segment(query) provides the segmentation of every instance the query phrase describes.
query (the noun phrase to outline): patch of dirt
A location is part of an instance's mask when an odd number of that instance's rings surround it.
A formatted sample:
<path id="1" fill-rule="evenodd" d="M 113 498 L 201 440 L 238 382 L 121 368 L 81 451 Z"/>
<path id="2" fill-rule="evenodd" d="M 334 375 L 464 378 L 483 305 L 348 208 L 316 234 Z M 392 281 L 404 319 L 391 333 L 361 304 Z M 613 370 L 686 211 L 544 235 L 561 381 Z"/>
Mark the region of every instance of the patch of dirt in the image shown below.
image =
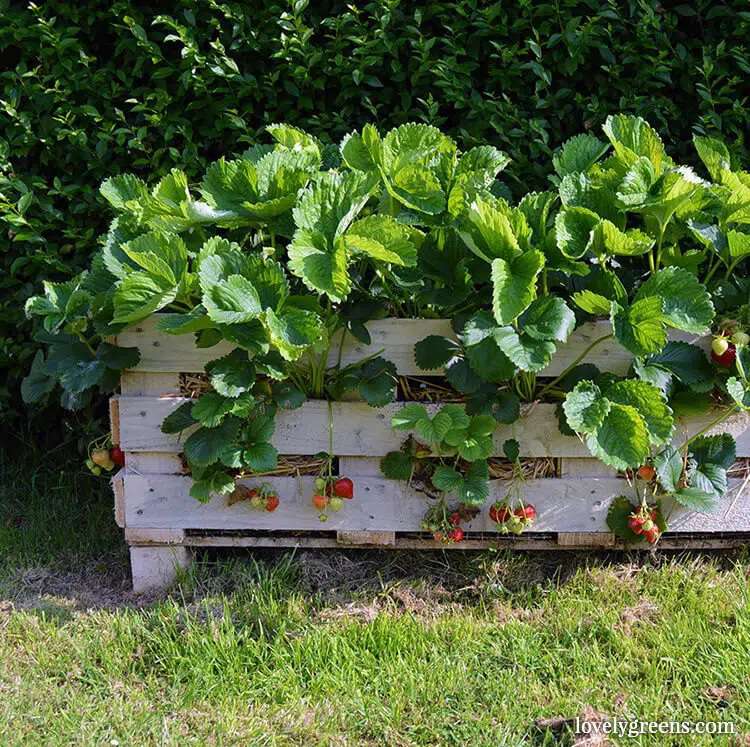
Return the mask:
<path id="1" fill-rule="evenodd" d="M 64 622 L 80 612 L 125 607 L 142 607 L 152 603 L 157 595 L 133 594 L 131 587 L 129 572 L 126 566 L 120 559 L 105 558 L 95 562 L 90 562 L 74 570 L 59 570 L 43 567 L 28 568 L 18 572 L 16 576 L 4 582 L 0 600 L 0 620 L 7 617 L 15 610 L 35 611 Z"/>
<path id="2" fill-rule="evenodd" d="M 614 747 L 614 743 L 603 733 L 596 728 L 605 722 L 611 721 L 611 717 L 598 711 L 587 704 L 576 717 L 568 717 L 562 716 L 539 719 L 534 724 L 537 730 L 543 733 L 553 732 L 559 739 L 566 733 L 572 735 L 571 747 Z M 587 723 L 590 727 L 590 734 L 575 733 L 576 720 Z"/>
<path id="3" fill-rule="evenodd" d="M 619 622 L 616 626 L 625 633 L 630 634 L 635 626 L 644 623 L 653 623 L 659 612 L 658 606 L 646 599 L 640 599 L 637 604 L 626 608 L 622 611 Z"/>
<path id="4" fill-rule="evenodd" d="M 725 708 L 730 706 L 736 695 L 733 686 L 714 686 L 706 689 L 703 693 L 704 697 L 720 708 Z"/>

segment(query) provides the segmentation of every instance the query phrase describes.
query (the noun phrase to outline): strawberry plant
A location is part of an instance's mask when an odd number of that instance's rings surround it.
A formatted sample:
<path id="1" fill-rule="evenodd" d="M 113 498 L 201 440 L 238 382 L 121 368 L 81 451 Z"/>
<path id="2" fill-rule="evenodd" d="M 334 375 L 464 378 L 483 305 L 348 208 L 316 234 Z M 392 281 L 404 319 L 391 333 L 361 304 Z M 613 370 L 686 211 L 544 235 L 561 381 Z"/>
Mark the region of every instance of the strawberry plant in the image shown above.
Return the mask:
<path id="1" fill-rule="evenodd" d="M 196 184 L 177 169 L 151 185 L 127 173 L 109 178 L 100 189 L 116 214 L 89 271 L 65 283 L 50 283 L 25 306 L 47 351 L 37 353 L 22 389 L 27 402 L 40 401 L 59 389 L 64 407 L 80 408 L 92 401 L 94 390 L 114 390 L 122 370 L 138 365 L 139 351 L 114 345 L 110 338 L 161 310 L 159 329 L 167 335 L 190 335 L 199 349 L 229 344 L 230 353 L 213 356 L 205 368 L 206 390 L 173 411 L 162 423 L 163 432 L 179 435 L 196 500 L 206 501 L 216 494 L 243 496 L 236 478 L 273 472 L 280 458 L 272 443 L 277 412 L 301 406 L 307 399 L 342 400 L 353 394 L 374 408 L 388 405 L 409 388 L 399 384 L 396 366 L 377 350 L 355 362 L 342 361 L 347 340 L 372 345 L 366 322 L 386 317 L 452 319 L 453 336 L 429 335 L 414 347 L 415 362 L 429 376 L 443 377 L 461 403 L 432 408 L 408 402 L 392 417 L 392 428 L 408 434 L 401 448 L 381 460 L 387 478 L 404 480 L 435 501 L 424 522 L 446 537 L 490 495 L 488 463 L 497 424 L 511 424 L 538 401 L 556 404 L 561 432 L 582 438 L 595 458 L 633 478 L 636 502 L 625 516 L 643 520 L 652 505 L 708 510 L 727 492 L 726 472 L 734 455 L 731 437 L 714 433 L 725 418 L 750 408 L 750 315 L 745 260 L 750 258 L 750 177 L 733 163 L 724 144 L 709 138 L 694 139 L 704 174 L 674 162 L 656 131 L 641 118 L 614 114 L 604 125 L 605 140 L 588 133 L 570 139 L 551 159 L 551 187 L 513 202 L 498 178 L 509 159 L 490 144 L 462 151 L 454 140 L 428 124 L 405 124 L 383 134 L 370 124 L 344 138 L 337 150 L 292 125 L 276 124 L 266 128 L 272 141 L 210 164 Z M 333 422 L 329 413 L 329 445 L 311 502 L 322 517 L 343 508 L 356 489 L 348 478 L 334 475 Z M 518 447 L 507 456 L 515 465 L 507 496 L 490 509 L 494 523 L 514 533 L 532 524 L 536 510 L 524 501 Z M 550 361 L 583 321 L 604 320 L 605 328 L 557 376 L 548 376 Z M 634 357 L 626 376 L 601 372 L 589 358 L 606 341 L 615 342 Z M 676 447 L 677 417 L 716 410 L 707 429 Z M 90 457 L 96 471 L 123 464 L 124 454 L 103 447 Z M 713 334 L 710 359 L 693 338 Z"/>
<path id="2" fill-rule="evenodd" d="M 503 445 L 503 451 L 505 455 L 513 464 L 513 472 L 505 495 L 502 500 L 494 502 L 488 512 L 490 518 L 497 526 L 499 531 L 504 534 L 520 534 L 535 522 L 537 515 L 536 509 L 532 504 L 524 502 L 523 489 L 525 480 L 519 458 L 520 454 L 520 447 L 518 441 L 514 439 L 509 439 Z"/>

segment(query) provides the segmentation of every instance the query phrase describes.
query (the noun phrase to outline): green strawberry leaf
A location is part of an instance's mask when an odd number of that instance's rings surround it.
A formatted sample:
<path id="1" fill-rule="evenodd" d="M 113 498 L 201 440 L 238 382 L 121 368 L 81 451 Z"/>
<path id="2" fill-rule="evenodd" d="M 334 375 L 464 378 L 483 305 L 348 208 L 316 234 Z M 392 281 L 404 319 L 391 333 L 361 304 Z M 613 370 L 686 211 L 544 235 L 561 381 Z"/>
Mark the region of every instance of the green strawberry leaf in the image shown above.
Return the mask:
<path id="1" fill-rule="evenodd" d="M 400 451 L 391 451 L 380 462 L 381 471 L 384 476 L 389 479 L 406 481 L 410 479 L 414 464 L 414 460 L 410 455 Z"/>
<path id="2" fill-rule="evenodd" d="M 320 318 L 316 313 L 295 309 L 290 307 L 277 314 L 271 309 L 266 310 L 265 318 L 267 327 L 273 344 L 285 360 L 292 361 L 297 360 L 308 348 L 325 340 L 326 336 L 326 331 Z"/>
<path id="3" fill-rule="evenodd" d="M 558 176 L 563 177 L 569 174 L 587 171 L 608 150 L 609 146 L 591 134 L 581 134 L 568 139 L 553 157 L 553 166 Z"/>
<path id="4" fill-rule="evenodd" d="M 417 246 L 414 242 L 416 232 L 389 216 L 383 215 L 372 215 L 354 222 L 344 235 L 344 242 L 348 250 L 354 253 L 364 254 L 377 261 L 384 262 L 400 266 L 416 266 L 417 254 Z"/>
<path id="5" fill-rule="evenodd" d="M 236 401 L 225 397 L 215 392 L 206 392 L 193 404 L 191 412 L 192 417 L 204 426 L 208 428 L 216 428 L 232 410 Z"/>
<path id="6" fill-rule="evenodd" d="M 644 463 L 649 453 L 649 434 L 645 421 L 634 407 L 611 403 L 610 408 L 601 424 L 595 432 L 587 436 L 586 443 L 592 454 L 606 464 L 619 470 L 638 467 Z"/>
<path id="7" fill-rule="evenodd" d="M 710 511 L 715 507 L 716 497 L 714 491 L 706 492 L 699 487 L 682 487 L 672 494 L 673 499 L 682 506 L 693 511 L 705 512 Z"/>
<path id="8" fill-rule="evenodd" d="M 435 370 L 443 367 L 460 351 L 455 340 L 437 335 L 431 335 L 416 343 L 414 347 L 415 361 L 418 367 L 424 370 Z"/>
<path id="9" fill-rule="evenodd" d="M 637 300 L 630 306 L 624 307 L 616 302 L 612 301 L 611 319 L 615 337 L 621 345 L 638 357 L 656 353 L 663 349 L 667 341 L 667 334 L 664 322 L 662 299 L 657 296 L 649 296 Z"/>
<path id="10" fill-rule="evenodd" d="M 239 432 L 240 422 L 236 417 L 229 416 L 217 427 L 210 428 L 201 427 L 189 436 L 184 445 L 185 456 L 190 464 L 207 465 L 218 461 L 227 443 L 233 441 Z"/>
<path id="11" fill-rule="evenodd" d="M 277 467 L 278 461 L 278 451 L 269 443 L 261 442 L 253 445 L 243 450 L 242 455 L 243 463 L 252 470 L 259 473 L 273 470 Z"/>
<path id="12" fill-rule="evenodd" d="M 602 218 L 594 212 L 584 207 L 565 207 L 556 215 L 555 224 L 556 244 L 565 258 L 577 260 L 582 258 L 591 247 L 594 230 Z"/>
<path id="13" fill-rule="evenodd" d="M 459 233 L 469 249 L 482 259 L 490 263 L 496 257 L 510 263 L 521 251 L 519 241 L 514 230 L 512 209 L 502 200 L 484 195 L 475 199 L 463 215 L 458 227 Z"/>
<path id="14" fill-rule="evenodd" d="M 43 352 L 39 349 L 35 355 L 28 375 L 22 380 L 21 387 L 21 393 L 24 403 L 31 404 L 38 402 L 53 390 L 56 384 L 56 378 L 49 373 Z"/>
<path id="15" fill-rule="evenodd" d="M 617 382 L 607 387 L 604 391 L 605 397 L 611 402 L 632 407 L 636 409 L 645 423 L 649 433 L 651 443 L 658 445 L 668 443 L 671 439 L 674 428 L 674 421 L 672 411 L 667 404 L 660 390 L 646 382 L 631 379 Z"/>
<path id="16" fill-rule="evenodd" d="M 497 328 L 494 334 L 494 338 L 501 351 L 521 370 L 532 372 L 539 372 L 548 365 L 556 348 L 555 343 L 544 340 L 538 340 L 524 333 L 519 334 L 510 326 Z"/>
<path id="17" fill-rule="evenodd" d="M 699 465 L 714 464 L 725 470 L 730 470 L 736 459 L 736 444 L 734 438 L 728 433 L 699 437 L 690 443 L 690 453 Z"/>
<path id="18" fill-rule="evenodd" d="M 667 371 L 685 384 L 693 388 L 697 387 L 697 391 L 706 391 L 712 387 L 715 378 L 713 370 L 704 351 L 695 345 L 681 341 L 669 341 L 661 351 L 646 358 L 643 363 L 647 366 L 656 367 Z"/>
<path id="19" fill-rule="evenodd" d="M 536 280 L 544 264 L 544 256 L 541 252 L 530 250 L 508 262 L 500 257 L 492 261 L 493 311 L 496 321 L 501 325 L 511 324 L 531 303 L 536 295 Z"/>
<path id="20" fill-rule="evenodd" d="M 411 403 L 402 408 L 392 417 L 391 424 L 392 428 L 398 430 L 415 430 L 419 421 L 429 420 L 429 416 L 425 407 L 419 404 Z"/>
<path id="21" fill-rule="evenodd" d="M 461 503 L 465 505 L 477 507 L 482 505 L 488 497 L 490 492 L 489 485 L 488 466 L 486 461 L 482 459 L 474 462 L 470 464 L 462 481 L 458 488 L 457 496 Z"/>
<path id="22" fill-rule="evenodd" d="M 714 308 L 709 293 L 690 271 L 676 267 L 668 267 L 651 276 L 639 289 L 635 298 L 637 304 L 641 299 L 658 298 L 662 300 L 662 315 L 665 322 L 672 327 L 696 334 L 703 334 L 709 330 L 714 317 Z"/>
<path id="23" fill-rule="evenodd" d="M 193 402 L 189 401 L 184 403 L 164 418 L 161 427 L 161 431 L 166 434 L 176 434 L 196 424 L 196 420 L 192 413 Z"/>
<path id="24" fill-rule="evenodd" d="M 206 366 L 206 371 L 209 375 L 211 384 L 218 394 L 224 397 L 236 397 L 250 390 L 255 383 L 256 373 L 254 365 L 250 362 L 247 352 L 236 348 L 226 356 L 209 362 Z"/>
<path id="25" fill-rule="evenodd" d="M 682 456 L 675 448 L 668 446 L 655 456 L 653 462 L 659 482 L 663 489 L 668 493 L 674 493 L 678 488 L 682 475 L 684 465 Z"/>
<path id="26" fill-rule="evenodd" d="M 362 398 L 372 407 L 382 407 L 394 400 L 396 392 L 397 372 L 394 364 L 380 357 L 377 357 L 366 362 L 359 370 L 359 380 L 358 391 Z"/>
<path id="27" fill-rule="evenodd" d="M 439 490 L 446 493 L 453 493 L 459 490 L 464 481 L 464 477 L 456 470 L 450 467 L 443 465 L 438 465 L 435 470 L 432 476 L 431 481 L 434 487 Z"/>
<path id="28" fill-rule="evenodd" d="M 611 403 L 602 393 L 599 387 L 591 381 L 584 380 L 578 383 L 573 390 L 568 393 L 563 404 L 563 408 L 568 424 L 575 432 L 584 433 L 594 433 L 603 423 L 611 408 Z"/>
<path id="29" fill-rule="evenodd" d="M 115 290 L 113 299 L 114 307 L 113 323 L 118 324 L 132 323 L 145 318 L 169 304 L 176 298 L 178 289 L 176 283 L 161 276 L 153 276 L 145 272 L 132 272 L 119 282 Z"/>
<path id="30" fill-rule="evenodd" d="M 566 342 L 575 327 L 576 320 L 575 315 L 562 298 L 551 296 L 545 296 L 534 301 L 525 312 L 520 322 L 520 326 L 525 334 L 537 340 L 547 340 L 561 342 Z"/>
<path id="31" fill-rule="evenodd" d="M 209 502 L 212 496 L 216 494 L 227 494 L 231 493 L 235 486 L 235 481 L 234 477 L 223 470 L 211 471 L 200 479 L 194 479 L 190 491 L 191 497 L 203 503 Z"/>
<path id="32" fill-rule="evenodd" d="M 737 406 L 744 410 L 750 409 L 750 391 L 744 382 L 736 377 L 731 377 L 727 380 L 726 385 L 727 391 L 733 399 Z"/>
<path id="33" fill-rule="evenodd" d="M 714 181 L 720 181 L 722 171 L 727 171 L 731 169 L 731 161 L 729 151 L 724 143 L 712 137 L 693 136 L 693 143 L 700 158 Z"/>

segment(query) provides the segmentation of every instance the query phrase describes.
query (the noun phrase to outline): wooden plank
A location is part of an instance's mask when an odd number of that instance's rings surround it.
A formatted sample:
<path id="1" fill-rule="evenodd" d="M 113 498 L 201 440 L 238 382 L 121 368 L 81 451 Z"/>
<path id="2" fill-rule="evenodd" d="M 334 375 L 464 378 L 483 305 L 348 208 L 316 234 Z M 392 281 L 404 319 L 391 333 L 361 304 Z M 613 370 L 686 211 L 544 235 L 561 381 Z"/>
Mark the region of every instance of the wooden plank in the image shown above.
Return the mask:
<path id="1" fill-rule="evenodd" d="M 395 532 L 391 531 L 358 531 L 338 531 L 336 538 L 338 544 L 345 545 L 355 545 L 364 546 L 371 545 L 380 546 L 395 545 Z"/>
<path id="2" fill-rule="evenodd" d="M 376 457 L 339 457 L 339 475 L 353 477 L 357 476 L 364 477 L 382 477 L 380 466 L 381 459 Z"/>
<path id="3" fill-rule="evenodd" d="M 116 524 L 121 528 L 125 528 L 125 506 L 124 483 L 124 471 L 120 470 L 111 478 L 111 484 L 114 496 L 114 516 Z"/>
<path id="4" fill-rule="evenodd" d="M 379 457 L 399 447 L 407 434 L 394 431 L 390 424 L 392 415 L 403 407 L 403 403 L 393 403 L 382 408 L 372 408 L 361 402 L 333 402 L 331 406 L 334 427 L 333 450 L 337 456 Z M 125 451 L 179 452 L 189 431 L 180 436 L 161 433 L 160 427 L 164 418 L 186 400 L 179 398 L 118 397 L 121 444 Z M 590 458 L 590 452 L 580 439 L 560 434 L 553 404 L 536 404 L 529 409 L 523 417 L 510 426 L 499 425 L 494 435 L 497 455 L 502 455 L 502 443 L 509 438 L 516 438 L 520 444 L 522 457 L 543 457 L 548 456 Z M 281 454 L 306 455 L 329 450 L 329 404 L 324 400 L 310 400 L 297 410 L 279 410 L 272 442 Z M 750 421 L 746 413 L 740 413 L 718 429 L 732 431 L 737 441 L 737 456 L 750 456 L 750 431 L 746 430 Z M 715 412 L 678 423 L 675 442 L 681 443 L 685 435 L 695 433 L 715 419 Z M 439 406 L 429 404 L 428 409 L 434 412 Z"/>
<path id="5" fill-rule="evenodd" d="M 501 536 L 480 539 L 469 537 L 461 542 L 446 544 L 431 539 L 396 533 L 394 544 L 382 546 L 382 549 L 409 550 L 484 550 L 489 548 L 540 551 L 592 550 L 591 546 L 571 545 L 559 545 L 557 539 L 531 532 L 518 536 Z M 253 535 L 187 535 L 183 543 L 189 547 L 239 548 L 341 548 L 335 537 L 308 536 L 297 534 Z M 667 534 L 660 539 L 656 548 L 645 544 L 627 546 L 628 551 L 650 552 L 655 549 L 664 551 L 705 550 L 727 550 L 747 547 L 750 542 L 750 534 L 729 536 L 694 535 L 672 536 Z M 372 550 L 372 545 L 350 545 L 347 549 Z M 624 543 L 618 541 L 609 551 L 626 549 Z M 148 540 L 143 540 L 142 544 L 148 547 Z"/>
<path id="6" fill-rule="evenodd" d="M 180 545 L 185 544 L 186 534 L 184 530 L 180 529 L 148 528 L 126 528 L 124 533 L 126 542 L 132 545 L 148 545 L 152 544 L 167 545 Z"/>
<path id="7" fill-rule="evenodd" d="M 177 453 L 153 452 L 134 452 L 126 451 L 125 456 L 126 464 L 129 472 L 136 474 L 185 474 L 185 469 L 182 461 L 180 457 Z"/>
<path id="8" fill-rule="evenodd" d="M 113 443 L 117 445 L 121 444 L 120 420 L 119 403 L 119 397 L 111 397 L 108 404 L 110 424 L 111 438 Z"/>
<path id="9" fill-rule="evenodd" d="M 616 470 L 594 458 L 561 458 L 561 462 L 560 477 L 614 477 L 618 474 Z"/>
<path id="10" fill-rule="evenodd" d="M 391 429 L 391 417 L 403 407 L 403 403 L 393 403 L 382 408 L 373 408 L 361 402 L 333 402 L 331 406 L 333 421 L 333 452 L 338 456 L 363 456 L 380 457 L 399 447 L 408 434 Z M 182 436 L 161 433 L 160 427 L 164 417 L 181 405 L 184 399 L 129 398 L 121 397 L 119 408 L 123 448 L 128 451 L 179 452 L 190 431 L 185 431 Z M 530 409 L 527 415 L 510 426 L 499 426 L 494 435 L 497 456 L 502 454 L 502 444 L 509 438 L 517 438 L 521 445 L 521 455 L 529 457 L 558 456 L 590 456 L 587 448 L 578 438 L 562 435 L 559 431 L 554 413 L 555 405 L 539 404 Z M 329 403 L 321 400 L 311 400 L 295 410 L 280 410 L 276 419 L 276 427 L 272 442 L 281 454 L 306 455 L 329 450 Z M 427 405 L 430 411 L 437 411 L 439 405 Z"/>
<path id="11" fill-rule="evenodd" d="M 562 546 L 587 547 L 613 547 L 616 543 L 616 536 L 610 532 L 558 532 L 557 537 L 557 545 Z"/>
<path id="12" fill-rule="evenodd" d="M 348 365 L 370 355 L 380 354 L 394 363 L 401 375 L 433 375 L 438 372 L 425 372 L 416 366 L 413 350 L 414 344 L 429 335 L 455 337 L 448 320 L 418 319 L 388 319 L 368 321 L 367 326 L 372 342 L 366 346 L 347 334 L 344 340 L 341 363 Z M 116 339 L 118 345 L 135 346 L 141 350 L 141 359 L 136 370 L 143 372 L 202 372 L 207 362 L 227 354 L 234 347 L 224 341 L 211 348 L 199 349 L 195 347 L 193 335 L 170 335 L 159 332 L 157 328 L 158 321 L 163 315 L 157 314 L 120 333 Z M 593 340 L 610 333 L 611 329 L 608 320 L 583 324 L 575 330 L 566 344 L 560 346 L 548 368 L 543 372 L 545 376 L 557 376 L 580 355 Z M 593 350 L 587 361 L 596 365 L 602 370 L 622 375 L 628 372 L 633 356 L 613 340 L 608 340 Z M 677 332 L 671 335 L 672 339 L 684 339 L 697 342 L 707 350 L 708 338 L 699 339 L 694 335 Z M 339 339 L 333 338 L 328 364 L 332 366 L 336 364 L 339 350 Z"/>
<path id="13" fill-rule="evenodd" d="M 178 373 L 157 373 L 138 371 L 123 371 L 120 380 L 120 390 L 123 395 L 130 396 L 180 396 L 180 378 Z"/>
<path id="14" fill-rule="evenodd" d="M 340 512 L 330 514 L 326 522 L 320 522 L 317 511 L 310 503 L 313 487 L 313 477 L 262 479 L 275 487 L 281 500 L 280 507 L 272 513 L 255 510 L 245 501 L 229 506 L 224 496 L 216 496 L 206 504 L 189 497 L 190 477 L 125 474 L 126 518 L 126 526 L 175 529 L 232 530 L 252 529 L 282 531 L 418 531 L 429 500 L 405 483 L 374 478 L 358 478 L 355 482 L 355 499 L 348 501 Z M 613 498 L 627 492 L 627 483 L 621 479 L 603 478 L 551 478 L 529 481 L 524 486 L 523 499 L 537 508 L 538 517 L 533 530 L 539 532 L 607 532 L 606 515 Z M 717 512 L 706 514 L 691 512 L 676 505 L 670 510 L 668 520 L 670 532 L 750 531 L 750 486 L 742 480 L 730 480 L 730 493 Z M 495 532 L 495 527 L 484 510 L 464 528 L 468 531 Z M 505 496 L 508 483 L 492 480 L 488 504 Z M 241 480 L 243 484 L 254 485 L 258 480 Z"/>

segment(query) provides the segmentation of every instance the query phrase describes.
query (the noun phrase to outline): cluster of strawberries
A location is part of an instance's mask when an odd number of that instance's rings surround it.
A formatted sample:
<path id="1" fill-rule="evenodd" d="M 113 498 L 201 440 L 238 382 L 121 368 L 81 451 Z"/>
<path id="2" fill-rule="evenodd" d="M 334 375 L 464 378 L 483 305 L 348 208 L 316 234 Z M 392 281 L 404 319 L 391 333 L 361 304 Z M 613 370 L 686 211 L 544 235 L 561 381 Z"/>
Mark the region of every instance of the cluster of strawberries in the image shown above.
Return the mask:
<path id="1" fill-rule="evenodd" d="M 249 488 L 243 485 L 236 485 L 234 490 L 230 496 L 229 501 L 230 505 L 237 502 L 247 500 L 250 504 L 252 508 L 272 512 L 276 510 L 280 504 L 280 500 L 273 487 L 266 483 L 258 487 Z"/>
<path id="2" fill-rule="evenodd" d="M 489 510 L 489 517 L 498 527 L 499 531 L 505 534 L 511 533 L 516 534 L 520 534 L 531 525 L 535 521 L 537 514 L 535 507 L 530 504 L 522 504 L 513 509 L 505 502 L 498 501 L 491 506 Z"/>
<path id="3" fill-rule="evenodd" d="M 422 529 L 431 533 L 435 541 L 449 544 L 461 542 L 464 538 L 464 531 L 461 524 L 472 520 L 479 510 L 459 503 L 458 506 L 450 507 L 441 500 L 428 510 L 422 522 Z"/>
<path id="4" fill-rule="evenodd" d="M 125 457 L 124 453 L 119 446 L 115 445 L 110 448 L 99 448 L 92 450 L 89 457 L 86 461 L 86 465 L 91 472 L 95 475 L 100 475 L 102 470 L 109 471 L 113 470 L 116 466 L 120 467 L 124 466 L 125 461 Z"/>
<path id="5" fill-rule="evenodd" d="M 729 368 L 735 363 L 737 352 L 737 346 L 747 346 L 750 342 L 750 335 L 741 330 L 736 330 L 736 322 L 727 322 L 724 327 L 721 334 L 713 338 L 711 349 L 711 359 L 717 365 L 724 368 Z"/>
<path id="6" fill-rule="evenodd" d="M 318 477 L 315 481 L 315 492 L 312 497 L 312 504 L 320 512 L 319 517 L 320 521 L 326 521 L 328 517 L 325 510 L 336 512 L 340 511 L 343 507 L 344 503 L 344 499 L 353 499 L 354 495 L 354 483 L 349 477 L 329 478 Z"/>
<path id="7" fill-rule="evenodd" d="M 655 544 L 661 535 L 661 531 L 656 523 L 658 515 L 657 509 L 642 505 L 638 510 L 631 513 L 628 522 L 628 526 L 633 533 L 637 535 L 642 535 L 648 543 Z"/>

